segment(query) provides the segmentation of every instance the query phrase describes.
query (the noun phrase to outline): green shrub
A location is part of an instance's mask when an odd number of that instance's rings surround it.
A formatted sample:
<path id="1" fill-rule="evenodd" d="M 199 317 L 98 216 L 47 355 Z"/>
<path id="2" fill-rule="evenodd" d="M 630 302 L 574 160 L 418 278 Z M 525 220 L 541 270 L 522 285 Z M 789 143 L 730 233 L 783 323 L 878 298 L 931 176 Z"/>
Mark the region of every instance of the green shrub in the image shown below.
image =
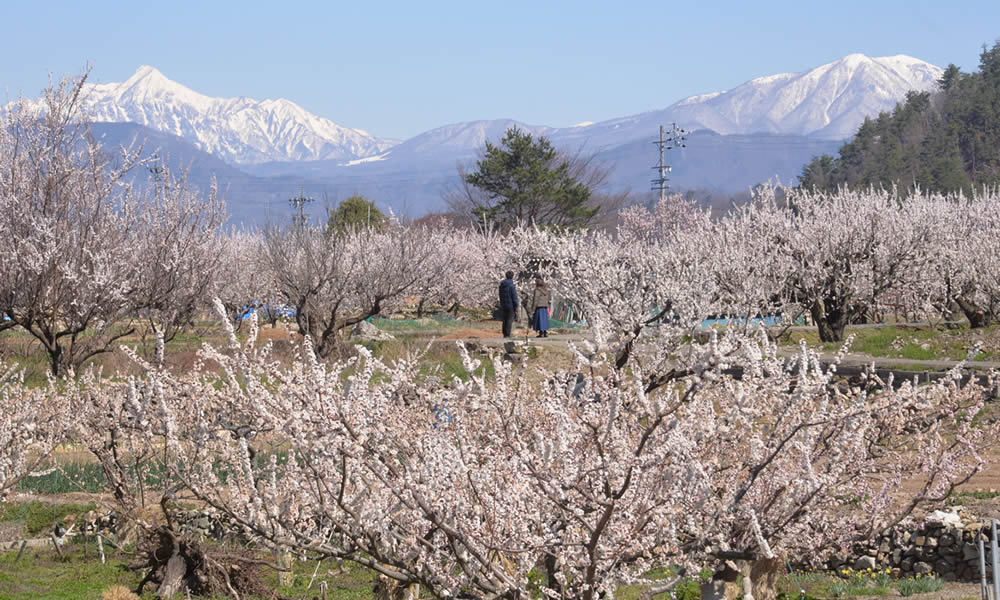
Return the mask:
<path id="1" fill-rule="evenodd" d="M 701 590 L 700 581 L 695 578 L 686 578 L 677 584 L 673 591 L 673 597 L 677 600 L 700 600 L 701 596 Z"/>

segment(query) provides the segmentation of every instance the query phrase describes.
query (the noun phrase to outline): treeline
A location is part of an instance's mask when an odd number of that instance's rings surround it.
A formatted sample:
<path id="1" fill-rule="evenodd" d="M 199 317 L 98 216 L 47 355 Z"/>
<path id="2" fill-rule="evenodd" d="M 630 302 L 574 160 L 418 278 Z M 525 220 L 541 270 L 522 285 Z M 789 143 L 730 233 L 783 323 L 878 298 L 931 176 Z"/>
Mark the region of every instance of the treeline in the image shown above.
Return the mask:
<path id="1" fill-rule="evenodd" d="M 853 139 L 840 148 L 838 157 L 823 155 L 815 158 L 804 167 L 800 179 L 800 187 L 831 190 L 841 186 L 896 186 L 907 189 L 917 186 L 927 191 L 970 193 L 973 188 L 1000 183 L 1000 42 L 981 53 L 979 72 L 964 74 L 953 63 L 943 72 L 937 92 L 912 92 L 890 113 L 884 112 L 874 119 L 866 119 Z"/>

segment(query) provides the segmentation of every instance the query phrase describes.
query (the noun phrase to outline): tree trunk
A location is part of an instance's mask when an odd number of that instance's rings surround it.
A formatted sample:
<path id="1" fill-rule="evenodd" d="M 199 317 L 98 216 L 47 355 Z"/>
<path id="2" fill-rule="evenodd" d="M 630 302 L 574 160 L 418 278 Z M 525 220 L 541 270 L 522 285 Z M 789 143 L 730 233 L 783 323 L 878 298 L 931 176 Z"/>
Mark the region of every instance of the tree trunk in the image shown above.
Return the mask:
<path id="1" fill-rule="evenodd" d="M 970 299 L 964 296 L 955 296 L 956 303 L 969 321 L 971 329 L 980 328 L 989 326 L 991 322 L 991 315 Z"/>
<path id="2" fill-rule="evenodd" d="M 423 317 L 424 307 L 426 301 L 426 297 L 421 297 L 418 303 L 416 310 L 416 318 L 419 319 Z"/>
<path id="3" fill-rule="evenodd" d="M 157 597 L 162 598 L 171 598 L 180 594 L 184 588 L 184 578 L 187 569 L 185 559 L 178 554 L 174 554 L 167 562 L 163 580 L 156 593 Z"/>
<path id="4" fill-rule="evenodd" d="M 293 557 L 290 551 L 286 550 L 277 552 L 277 564 L 281 567 L 286 568 L 287 570 L 278 572 L 278 579 L 279 585 L 287 587 L 293 585 L 294 575 L 292 569 Z"/>
<path id="5" fill-rule="evenodd" d="M 702 600 L 736 600 L 739 596 L 741 591 L 737 583 L 740 572 L 734 568 L 735 565 L 730 561 L 726 561 L 722 570 L 716 572 L 710 581 L 701 584 L 701 596 Z"/>
<path id="6" fill-rule="evenodd" d="M 548 554 L 544 561 L 544 566 L 546 573 L 546 584 L 556 595 L 561 595 L 561 586 L 555 575 L 558 569 L 558 566 L 554 555 Z"/>
<path id="7" fill-rule="evenodd" d="M 783 562 L 779 559 L 761 559 L 749 562 L 743 567 L 744 577 L 744 583 L 748 581 L 753 600 L 775 600 L 777 596 L 777 589 L 779 578 L 783 570 Z M 744 589 L 744 597 L 749 596 Z"/>
<path id="8" fill-rule="evenodd" d="M 810 307 L 810 312 L 817 327 L 821 342 L 843 342 L 847 321 L 846 312 L 835 302 L 818 300 Z"/>
<path id="9" fill-rule="evenodd" d="M 739 571 L 733 561 L 726 561 L 722 570 L 715 573 L 710 581 L 701 585 L 701 600 L 734 600 L 742 596 L 746 600 L 774 600 L 777 596 L 777 586 L 783 565 L 781 559 L 760 559 L 758 560 L 738 561 Z"/>
<path id="10" fill-rule="evenodd" d="M 51 371 L 54 377 L 58 378 L 69 372 L 71 365 L 71 358 L 66 355 L 63 347 L 54 342 L 51 345 L 47 344 L 43 344 L 49 356 Z"/>
<path id="11" fill-rule="evenodd" d="M 376 600 L 417 600 L 419 595 L 419 584 L 403 584 L 384 575 L 377 575 L 376 582 L 373 591 Z"/>
<path id="12" fill-rule="evenodd" d="M 48 351 L 49 355 L 50 362 L 50 366 L 53 376 L 57 379 L 62 373 L 60 366 L 60 356 L 61 354 L 60 349 L 56 348 L 57 349 Z"/>

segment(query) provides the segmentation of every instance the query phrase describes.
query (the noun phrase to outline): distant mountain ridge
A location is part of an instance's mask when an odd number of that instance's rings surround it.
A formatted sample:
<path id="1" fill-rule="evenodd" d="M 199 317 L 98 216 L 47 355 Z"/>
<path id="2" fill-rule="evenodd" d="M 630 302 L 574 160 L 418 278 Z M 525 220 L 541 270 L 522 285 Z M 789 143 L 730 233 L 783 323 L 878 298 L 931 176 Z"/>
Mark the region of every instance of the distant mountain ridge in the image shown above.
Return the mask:
<path id="1" fill-rule="evenodd" d="M 850 138 L 864 118 L 892 108 L 905 97 L 906 91 L 932 89 L 944 70 L 929 63 L 903 55 L 876 58 L 853 54 L 801 73 L 785 73 L 755 78 L 733 89 L 687 97 L 663 109 L 594 123 L 562 128 L 526 124 L 508 119 L 459 123 L 431 129 L 401 143 L 396 140 L 376 137 L 362 130 L 347 128 L 312 114 L 286 99 L 258 101 L 242 97 L 226 99 L 207 97 L 169 79 L 151 66 L 142 66 L 126 82 L 88 85 L 88 105 L 97 121 L 134 122 L 161 132 L 176 135 L 232 164 L 249 165 L 271 162 L 327 161 L 339 165 L 361 164 L 393 157 L 463 156 L 482 147 L 487 139 L 496 141 L 511 124 L 550 138 L 555 145 L 601 151 L 642 138 L 651 138 L 660 124 L 674 122 L 688 130 L 709 129 L 722 135 L 767 133 L 781 135 L 806 135 L 829 139 Z"/>
<path id="2" fill-rule="evenodd" d="M 374 160 L 389 160 L 420 155 L 425 159 L 445 154 L 455 158 L 468 157 L 483 147 L 487 140 L 496 142 L 508 127 L 516 126 L 535 135 L 545 135 L 555 146 L 572 151 L 602 152 L 641 139 L 653 140 L 660 124 L 675 122 L 688 131 L 707 129 L 723 135 L 751 135 L 760 134 L 806 136 L 830 140 L 842 140 L 852 136 L 864 119 L 892 109 L 911 90 L 924 91 L 933 89 L 944 70 L 922 60 L 903 55 L 875 58 L 853 54 L 804 72 L 778 74 L 753 79 L 733 89 L 688 97 L 662 109 L 595 123 L 585 123 L 566 128 L 527 124 L 509 119 L 456 123 L 429 130 L 392 147 Z"/>
<path id="3" fill-rule="evenodd" d="M 141 66 L 125 83 L 87 84 L 85 91 L 85 101 L 94 121 L 131 122 L 183 138 L 199 148 L 233 164 L 252 164 L 276 160 L 289 161 L 333 159 L 347 161 L 377 154 L 395 145 L 398 141 L 376 137 L 362 130 L 343 127 L 327 119 L 314 115 L 292 102 L 284 99 L 257 101 L 243 97 L 225 99 L 208 97 L 170 80 L 152 66 Z"/>
<path id="4" fill-rule="evenodd" d="M 235 220 L 253 222 L 280 216 L 287 207 L 287 198 L 302 191 L 330 204 L 357 192 L 398 213 L 416 216 L 443 208 L 442 195 L 458 182 L 455 164 L 471 165 L 487 140 L 497 142 L 512 125 L 549 138 L 556 147 L 570 153 L 582 152 L 614 169 L 606 190 L 630 189 L 642 195 L 648 187 L 656 157 L 652 143 L 660 125 L 674 122 L 690 131 L 688 148 L 672 151 L 667 159 L 674 168 L 670 184 L 674 189 L 709 189 L 723 193 L 737 193 L 770 179 L 793 184 L 805 163 L 819 154 L 835 152 L 841 141 L 851 136 L 864 119 L 892 109 L 911 90 L 932 90 L 944 71 L 934 65 L 906 56 L 874 58 L 854 54 L 801 73 L 785 73 L 753 79 L 733 89 L 691 96 L 662 109 L 599 122 L 559 128 L 500 119 L 456 123 L 431 129 L 402 142 L 347 128 L 307 112 L 288 100 L 219 99 L 205 96 L 169 80 L 153 67 L 142 67 L 125 82 L 88 85 L 88 104 L 96 122 L 138 123 L 141 129 L 101 128 L 109 138 L 146 134 L 149 149 L 168 154 L 179 165 L 190 167 L 193 183 L 206 188 L 209 170 L 217 173 Z"/>

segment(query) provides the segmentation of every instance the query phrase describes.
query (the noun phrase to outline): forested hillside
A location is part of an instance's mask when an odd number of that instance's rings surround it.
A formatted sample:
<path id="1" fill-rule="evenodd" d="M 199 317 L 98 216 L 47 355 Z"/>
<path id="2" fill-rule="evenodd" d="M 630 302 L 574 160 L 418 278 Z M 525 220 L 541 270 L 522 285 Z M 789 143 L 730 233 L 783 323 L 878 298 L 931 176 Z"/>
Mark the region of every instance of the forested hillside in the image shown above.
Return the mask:
<path id="1" fill-rule="evenodd" d="M 815 158 L 802 169 L 800 186 L 828 190 L 841 186 L 897 185 L 904 189 L 916 186 L 928 191 L 969 191 L 976 186 L 1000 184 L 1000 41 L 982 52 L 979 72 L 964 74 L 953 64 L 947 68 L 939 81 L 939 90 L 933 93 L 913 92 L 890 113 L 884 111 L 875 119 L 866 119 L 853 139 L 840 148 L 838 157 L 823 155 Z"/>

